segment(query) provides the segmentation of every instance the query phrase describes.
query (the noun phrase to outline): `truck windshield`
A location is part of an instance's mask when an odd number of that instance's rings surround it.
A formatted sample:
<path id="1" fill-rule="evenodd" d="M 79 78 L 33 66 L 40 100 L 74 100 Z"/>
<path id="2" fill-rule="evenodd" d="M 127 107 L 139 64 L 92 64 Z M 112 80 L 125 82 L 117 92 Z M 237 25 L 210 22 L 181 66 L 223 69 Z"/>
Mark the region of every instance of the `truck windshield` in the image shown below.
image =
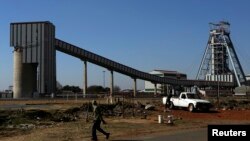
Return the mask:
<path id="1" fill-rule="evenodd" d="M 190 93 L 188 93 L 187 96 L 189 99 L 200 99 L 199 95 Z"/>

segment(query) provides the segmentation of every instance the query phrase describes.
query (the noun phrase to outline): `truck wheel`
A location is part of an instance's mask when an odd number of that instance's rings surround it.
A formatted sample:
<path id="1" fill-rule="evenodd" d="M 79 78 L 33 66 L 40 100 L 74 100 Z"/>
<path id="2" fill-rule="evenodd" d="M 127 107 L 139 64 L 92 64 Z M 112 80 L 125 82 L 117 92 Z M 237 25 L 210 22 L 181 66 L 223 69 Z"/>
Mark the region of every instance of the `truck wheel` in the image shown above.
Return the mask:
<path id="1" fill-rule="evenodd" d="M 193 112 L 194 110 L 194 105 L 193 104 L 189 104 L 188 109 L 188 111 Z"/>
<path id="2" fill-rule="evenodd" d="M 173 103 L 174 102 L 170 102 L 169 108 L 172 109 L 176 108 L 175 107 Z"/>
<path id="3" fill-rule="evenodd" d="M 204 110 L 204 112 L 209 112 L 210 110 L 209 106 L 208 108 L 207 106 Z"/>

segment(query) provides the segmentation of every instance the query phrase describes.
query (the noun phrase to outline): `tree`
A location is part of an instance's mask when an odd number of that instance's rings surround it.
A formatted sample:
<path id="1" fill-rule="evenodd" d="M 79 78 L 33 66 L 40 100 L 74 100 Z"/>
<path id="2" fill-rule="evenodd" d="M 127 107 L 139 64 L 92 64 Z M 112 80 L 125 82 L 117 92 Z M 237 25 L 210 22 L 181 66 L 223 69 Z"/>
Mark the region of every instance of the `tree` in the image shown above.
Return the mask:
<path id="1" fill-rule="evenodd" d="M 115 85 L 114 88 L 114 92 L 120 92 L 120 90 L 121 90 L 119 86 Z"/>
<path id="2" fill-rule="evenodd" d="M 105 92 L 105 90 L 102 86 L 94 85 L 89 87 L 88 88 L 87 90 L 89 94 L 90 93 L 96 94 Z"/>
<path id="3" fill-rule="evenodd" d="M 71 91 L 75 93 L 81 92 L 83 90 L 78 87 L 80 86 L 71 86 L 67 85 L 63 87 L 62 90 L 67 91 Z"/>

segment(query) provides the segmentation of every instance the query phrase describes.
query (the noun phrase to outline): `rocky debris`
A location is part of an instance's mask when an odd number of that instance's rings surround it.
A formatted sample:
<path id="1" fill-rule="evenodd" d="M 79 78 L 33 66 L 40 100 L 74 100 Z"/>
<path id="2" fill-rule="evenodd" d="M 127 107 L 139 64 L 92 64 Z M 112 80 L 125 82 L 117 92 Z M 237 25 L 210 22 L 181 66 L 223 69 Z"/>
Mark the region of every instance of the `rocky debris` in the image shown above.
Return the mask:
<path id="1" fill-rule="evenodd" d="M 128 102 L 122 101 L 120 101 L 114 104 L 100 104 L 100 108 L 102 109 L 104 117 L 105 116 L 125 116 L 123 115 L 128 116 L 140 116 L 144 111 L 145 110 L 145 106 L 142 104 L 138 102 L 135 104 Z M 91 103 L 85 103 L 87 104 L 83 104 L 80 108 L 83 113 L 83 114 L 87 115 L 88 113 L 88 117 L 91 118 L 92 111 L 93 111 Z"/>
<path id="2" fill-rule="evenodd" d="M 71 108 L 65 111 L 52 111 L 50 112 L 42 110 L 23 110 L 21 113 L 19 110 L 7 111 L 3 111 L 0 115 L 0 126 L 6 128 L 10 128 L 27 129 L 31 129 L 37 127 L 35 126 L 42 127 L 50 127 L 54 125 L 54 122 L 66 122 L 75 121 L 79 119 L 78 114 L 79 111 L 80 113 L 80 108 L 76 108 L 78 107 L 74 108 Z"/>
<path id="3" fill-rule="evenodd" d="M 121 104 L 117 104 L 113 110 L 114 114 L 117 116 L 121 116 L 123 112 L 123 105 Z"/>
<path id="4" fill-rule="evenodd" d="M 79 107 L 73 107 L 66 110 L 53 110 L 49 111 L 43 110 L 26 110 L 22 109 L 14 110 L 5 110 L 0 112 L 0 127 L 10 129 L 14 128 L 23 129 L 44 128 L 48 128 L 54 126 L 59 123 L 76 121 L 80 119 L 89 119 L 90 121 L 94 118 L 92 112 L 93 110 L 91 102 L 81 104 L 83 105 Z M 114 104 L 100 104 L 100 108 L 102 109 L 104 116 L 121 117 L 119 116 L 128 117 L 138 117 L 142 119 L 147 119 L 148 116 L 152 114 L 156 111 L 162 110 L 162 105 L 158 102 L 146 102 L 146 104 L 143 104 L 138 101 L 120 101 Z M 220 100 L 220 107 L 214 110 L 248 110 L 250 106 L 250 100 L 240 100 L 230 99 L 226 101 Z M 171 111 L 165 111 L 165 113 L 171 114 Z M 173 116 L 173 122 L 175 119 Z"/>
<path id="5" fill-rule="evenodd" d="M 71 108 L 65 111 L 64 114 L 67 115 L 67 116 L 69 120 L 70 121 L 74 121 L 79 118 L 79 114 L 81 109 L 78 107 L 73 107 L 75 108 Z"/>
<path id="6" fill-rule="evenodd" d="M 146 106 L 138 101 L 136 103 L 136 108 L 143 108 L 144 110 L 145 107 Z"/>
<path id="7" fill-rule="evenodd" d="M 155 108 L 155 106 L 151 104 L 147 104 L 145 107 L 145 110 L 154 110 Z"/>
<path id="8" fill-rule="evenodd" d="M 243 100 L 241 99 L 237 99 L 229 98 L 231 99 L 225 98 L 220 98 L 219 104 L 216 99 L 211 100 L 211 102 L 213 106 L 214 107 L 221 110 L 237 110 L 246 109 L 250 109 L 250 100 L 248 99 Z"/>
<path id="9" fill-rule="evenodd" d="M 25 130 L 30 129 L 36 128 L 35 127 L 35 125 L 33 124 L 19 124 L 17 127 L 17 128 Z"/>
<path id="10" fill-rule="evenodd" d="M 145 113 L 145 106 L 139 102 L 137 100 L 136 104 L 130 103 L 124 103 L 123 106 L 123 114 L 126 116 L 134 116 L 132 117 L 141 116 L 139 117 L 143 116 L 145 117 L 143 113 Z"/>
<path id="11" fill-rule="evenodd" d="M 26 110 L 28 111 L 23 111 L 21 115 L 22 115 L 23 118 L 25 118 L 33 120 L 39 120 L 44 119 L 42 120 L 47 120 L 51 119 L 52 115 L 51 113 L 43 110 Z"/>
<path id="12" fill-rule="evenodd" d="M 8 115 L 0 115 L 0 126 L 4 125 L 8 120 Z"/>
<path id="13" fill-rule="evenodd" d="M 69 109 L 68 109 L 63 113 L 74 115 L 76 115 L 78 111 L 79 113 L 80 109 L 79 107 L 74 107 Z"/>
<path id="14" fill-rule="evenodd" d="M 53 118 L 52 116 L 51 121 L 58 122 L 65 122 L 76 121 L 78 119 L 78 115 L 74 114 L 70 113 L 72 114 L 70 114 L 66 112 L 67 113 L 63 112 L 56 112 L 53 114 Z"/>
<path id="15" fill-rule="evenodd" d="M 141 117 L 141 119 L 147 119 L 147 113 L 144 111 Z"/>
<path id="16" fill-rule="evenodd" d="M 145 105 L 137 101 L 136 100 L 135 104 L 132 102 L 122 101 L 120 101 L 114 104 L 100 104 L 100 109 L 101 107 L 104 116 L 134 116 L 142 116 L 144 119 L 148 113 L 147 111 L 153 110 L 154 105 L 151 106 L 145 110 Z M 85 118 L 91 119 L 92 117 L 92 113 L 93 109 L 92 108 L 92 104 L 90 103 L 84 103 L 80 108 L 80 109 L 82 113 L 81 115 L 80 113 L 80 117 Z"/>
<path id="17" fill-rule="evenodd" d="M 81 111 L 85 111 L 92 112 L 93 110 L 91 102 L 87 102 L 89 103 L 84 103 L 80 108 Z"/>
<path id="18" fill-rule="evenodd" d="M 11 125 L 7 125 L 6 128 L 9 129 L 15 129 L 13 128 L 17 129 L 20 129 L 25 130 L 32 129 L 36 128 L 36 125 L 35 124 L 27 123 L 25 124 Z"/>

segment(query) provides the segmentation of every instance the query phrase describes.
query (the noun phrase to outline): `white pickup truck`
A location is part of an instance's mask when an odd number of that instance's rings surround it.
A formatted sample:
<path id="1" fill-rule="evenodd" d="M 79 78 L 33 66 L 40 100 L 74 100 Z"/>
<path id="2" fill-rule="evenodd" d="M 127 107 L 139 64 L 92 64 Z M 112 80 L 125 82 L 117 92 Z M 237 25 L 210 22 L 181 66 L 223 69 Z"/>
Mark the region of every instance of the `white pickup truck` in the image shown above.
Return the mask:
<path id="1" fill-rule="evenodd" d="M 199 95 L 191 92 L 181 92 L 179 96 L 180 97 L 174 97 L 174 96 L 170 98 L 169 102 L 170 102 L 169 108 L 172 109 L 176 107 L 179 107 L 186 108 L 191 112 L 193 112 L 195 110 L 200 110 L 209 111 L 212 105 L 211 104 L 208 100 L 201 99 Z M 163 97 L 162 99 L 163 104 L 166 105 L 167 101 L 167 97 Z"/>

